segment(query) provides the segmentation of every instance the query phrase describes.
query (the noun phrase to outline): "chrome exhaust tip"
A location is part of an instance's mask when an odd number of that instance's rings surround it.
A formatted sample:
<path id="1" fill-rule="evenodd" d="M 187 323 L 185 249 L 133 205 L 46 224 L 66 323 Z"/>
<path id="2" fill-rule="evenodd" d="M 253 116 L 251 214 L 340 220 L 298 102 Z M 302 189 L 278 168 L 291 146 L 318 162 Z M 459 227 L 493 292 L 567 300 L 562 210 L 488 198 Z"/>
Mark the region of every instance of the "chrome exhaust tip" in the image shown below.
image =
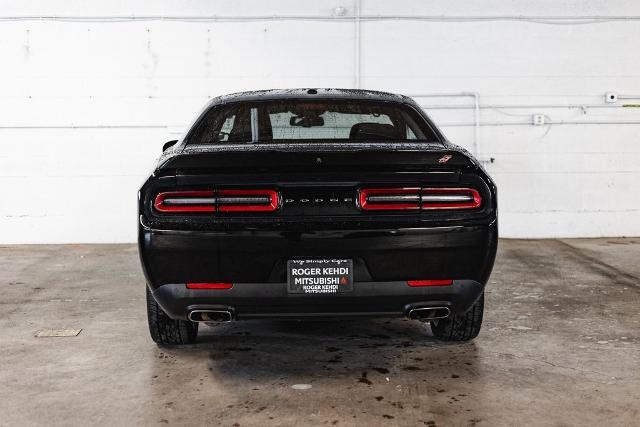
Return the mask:
<path id="1" fill-rule="evenodd" d="M 447 307 L 419 307 L 417 308 L 413 308 L 408 311 L 407 316 L 410 319 L 427 321 L 441 319 L 449 317 L 451 314 L 451 310 Z"/>
<path id="2" fill-rule="evenodd" d="M 193 322 L 231 322 L 233 319 L 233 313 L 228 310 L 215 310 L 197 309 L 191 311 L 188 315 L 188 319 Z"/>

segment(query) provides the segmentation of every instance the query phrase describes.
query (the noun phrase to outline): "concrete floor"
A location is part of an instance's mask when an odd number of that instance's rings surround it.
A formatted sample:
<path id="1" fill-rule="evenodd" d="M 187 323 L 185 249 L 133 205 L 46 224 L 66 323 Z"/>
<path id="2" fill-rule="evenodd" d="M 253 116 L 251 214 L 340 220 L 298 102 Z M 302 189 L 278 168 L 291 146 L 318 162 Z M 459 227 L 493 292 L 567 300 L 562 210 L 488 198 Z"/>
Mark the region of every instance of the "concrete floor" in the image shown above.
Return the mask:
<path id="1" fill-rule="evenodd" d="M 470 344 L 445 344 L 434 340 L 420 323 L 401 320 L 365 320 L 324 323 L 268 322 L 242 322 L 214 328 L 202 327 L 199 344 L 180 348 L 158 348 L 148 337 L 144 305 L 143 281 L 134 245 L 7 246 L 0 248 L 0 306 L 0 425 L 118 425 L 147 424 L 233 425 L 488 425 L 640 425 L 640 238 L 634 239 L 544 240 L 535 241 L 503 240 L 488 291 L 485 324 L 479 337 Z M 34 333 L 41 328 L 83 328 L 79 336 L 70 338 L 34 338 Z M 298 384 L 312 385 L 303 391 L 291 387 Z"/>

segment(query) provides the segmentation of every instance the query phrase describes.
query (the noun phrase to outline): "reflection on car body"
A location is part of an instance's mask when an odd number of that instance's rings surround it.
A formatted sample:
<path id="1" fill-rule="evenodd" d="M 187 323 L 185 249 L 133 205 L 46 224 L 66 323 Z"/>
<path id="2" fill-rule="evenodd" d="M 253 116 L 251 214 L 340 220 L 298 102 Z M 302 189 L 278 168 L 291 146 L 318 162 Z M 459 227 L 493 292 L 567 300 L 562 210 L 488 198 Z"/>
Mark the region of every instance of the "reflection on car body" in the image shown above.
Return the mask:
<path id="1" fill-rule="evenodd" d="M 301 89 L 243 93 L 216 98 L 206 107 L 183 138 L 166 149 L 139 194 L 139 252 L 147 283 L 147 302 L 151 335 L 156 342 L 168 344 L 192 342 L 196 338 L 198 323 L 262 318 L 407 317 L 430 322 L 435 337 L 445 340 L 469 340 L 480 331 L 484 304 L 484 288 L 492 269 L 497 245 L 497 188 L 478 162 L 466 151 L 448 142 L 411 98 L 365 90 Z"/>

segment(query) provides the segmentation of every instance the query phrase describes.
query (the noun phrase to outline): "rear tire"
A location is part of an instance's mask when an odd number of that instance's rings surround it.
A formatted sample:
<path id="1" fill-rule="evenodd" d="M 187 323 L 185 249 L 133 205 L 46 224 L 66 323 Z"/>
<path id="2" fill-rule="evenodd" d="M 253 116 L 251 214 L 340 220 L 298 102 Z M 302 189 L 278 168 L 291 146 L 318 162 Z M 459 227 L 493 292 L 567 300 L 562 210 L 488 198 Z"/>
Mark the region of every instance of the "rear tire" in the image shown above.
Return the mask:
<path id="1" fill-rule="evenodd" d="M 484 306 L 484 292 L 477 301 L 473 305 L 469 311 L 462 315 L 453 315 L 448 318 L 431 322 L 431 329 L 434 335 L 438 340 L 445 341 L 468 341 L 474 339 L 479 333 L 482 325 Z"/>
<path id="2" fill-rule="evenodd" d="M 189 344 L 195 342 L 197 336 L 198 324 L 190 321 L 172 319 L 166 314 L 154 299 L 148 287 L 146 287 L 146 298 L 148 322 L 149 329 L 152 340 L 158 344 L 165 345 L 172 345 Z"/>

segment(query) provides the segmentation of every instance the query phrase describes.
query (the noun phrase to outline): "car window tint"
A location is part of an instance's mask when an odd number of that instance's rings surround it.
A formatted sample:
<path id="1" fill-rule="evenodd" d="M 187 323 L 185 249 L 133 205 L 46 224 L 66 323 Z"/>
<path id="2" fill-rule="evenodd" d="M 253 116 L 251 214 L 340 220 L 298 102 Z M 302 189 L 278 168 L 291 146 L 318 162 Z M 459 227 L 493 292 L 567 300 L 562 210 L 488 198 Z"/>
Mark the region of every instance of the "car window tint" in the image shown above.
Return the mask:
<path id="1" fill-rule="evenodd" d="M 426 120 L 410 107 L 401 103 L 360 100 L 305 100 L 288 99 L 257 102 L 241 102 L 213 107 L 191 133 L 188 140 L 188 144 L 272 142 L 293 142 L 297 140 L 312 141 L 382 141 L 423 140 L 433 142 L 438 141 L 437 136 Z"/>

